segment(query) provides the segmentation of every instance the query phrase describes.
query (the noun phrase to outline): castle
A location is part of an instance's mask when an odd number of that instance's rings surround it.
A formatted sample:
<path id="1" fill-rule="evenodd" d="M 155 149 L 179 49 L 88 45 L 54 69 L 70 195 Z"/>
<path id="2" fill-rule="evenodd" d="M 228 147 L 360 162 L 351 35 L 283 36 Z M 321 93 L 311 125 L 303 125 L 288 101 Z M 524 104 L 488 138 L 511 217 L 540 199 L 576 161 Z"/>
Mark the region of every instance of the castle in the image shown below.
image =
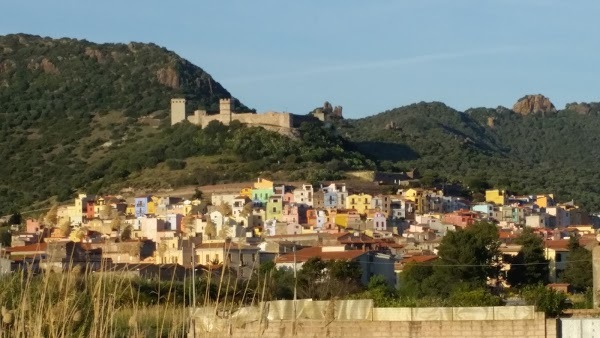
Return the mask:
<path id="1" fill-rule="evenodd" d="M 205 127 L 212 121 L 219 121 L 225 125 L 229 125 L 231 121 L 236 120 L 248 126 L 258 126 L 286 135 L 292 134 L 293 128 L 295 127 L 294 122 L 301 122 L 294 119 L 295 115 L 290 113 L 268 112 L 258 114 L 251 112 L 232 112 L 232 100 L 228 98 L 219 100 L 219 112 L 215 113 L 210 113 L 205 110 L 195 110 L 192 114 L 188 114 L 186 108 L 186 100 L 182 98 L 173 98 L 171 101 L 171 126 L 186 120 L 193 124 Z M 301 120 L 299 116 L 295 119 Z"/>

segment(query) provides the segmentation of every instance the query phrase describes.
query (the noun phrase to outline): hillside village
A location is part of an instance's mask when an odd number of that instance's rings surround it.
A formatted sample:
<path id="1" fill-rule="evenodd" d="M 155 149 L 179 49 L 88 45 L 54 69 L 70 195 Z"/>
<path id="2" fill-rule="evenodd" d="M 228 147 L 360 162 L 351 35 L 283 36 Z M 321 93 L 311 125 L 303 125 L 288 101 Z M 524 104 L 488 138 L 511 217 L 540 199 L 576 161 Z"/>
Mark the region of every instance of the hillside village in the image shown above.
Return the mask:
<path id="1" fill-rule="evenodd" d="M 248 278 L 264 262 L 274 262 L 277 268 L 297 270 L 309 259 L 317 257 L 324 261 L 345 260 L 359 262 L 362 272 L 361 282 L 366 285 L 373 275 L 382 275 L 390 286 L 397 286 L 399 274 L 408 262 L 431 262 L 437 259 L 437 248 L 441 240 L 448 232 L 467 228 L 479 221 L 490 221 L 498 225 L 502 256 L 516 256 L 522 246 L 512 243 L 525 226 L 530 227 L 544 240 L 545 255 L 549 262 L 549 282 L 559 282 L 569 253 L 569 236 L 577 236 L 581 245 L 589 248 L 596 245 L 595 230 L 588 215 L 572 203 L 557 203 L 553 195 L 510 196 L 503 190 L 488 190 L 485 194 L 485 202 L 475 203 L 460 197 L 446 196 L 442 190 L 402 187 L 393 194 L 369 194 L 354 190 L 344 184 L 286 186 L 259 177 L 253 184 L 240 190 L 218 192 L 205 197 L 198 191 L 191 200 L 172 196 L 141 196 L 129 199 L 118 196 L 96 196 L 79 194 L 71 204 L 54 207 L 41 219 L 27 218 L 23 226 L 12 233 L 12 246 L 2 248 L 2 273 L 9 273 L 25 266 L 40 270 L 62 270 L 78 264 L 97 271 L 109 269 L 133 272 L 149 277 L 184 278 L 193 266 L 203 271 L 234 270 L 240 278 Z"/>

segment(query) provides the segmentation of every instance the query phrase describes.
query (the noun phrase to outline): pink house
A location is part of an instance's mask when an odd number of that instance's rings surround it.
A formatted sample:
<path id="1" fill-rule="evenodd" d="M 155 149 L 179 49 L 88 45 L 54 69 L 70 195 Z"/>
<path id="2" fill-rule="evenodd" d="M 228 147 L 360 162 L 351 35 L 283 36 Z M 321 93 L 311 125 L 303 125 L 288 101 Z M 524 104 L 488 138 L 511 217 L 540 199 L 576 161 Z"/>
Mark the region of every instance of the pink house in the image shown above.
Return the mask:
<path id="1" fill-rule="evenodd" d="M 367 217 L 367 226 L 372 228 L 373 230 L 380 231 L 386 231 L 387 229 L 387 219 L 384 213 L 382 212 L 375 212 L 373 213 Z"/>
<path id="2" fill-rule="evenodd" d="M 283 208 L 282 215 L 282 222 L 292 223 L 305 224 L 307 223 L 307 214 L 306 209 L 296 204 L 285 204 Z"/>
<path id="3" fill-rule="evenodd" d="M 294 203 L 295 199 L 294 198 L 294 194 L 291 192 L 286 192 L 283 196 L 283 202 L 286 203 Z"/>
<path id="4" fill-rule="evenodd" d="M 28 218 L 26 221 L 26 232 L 29 233 L 35 233 L 40 230 L 41 230 L 41 225 L 39 221 L 35 219 L 31 218 Z"/>

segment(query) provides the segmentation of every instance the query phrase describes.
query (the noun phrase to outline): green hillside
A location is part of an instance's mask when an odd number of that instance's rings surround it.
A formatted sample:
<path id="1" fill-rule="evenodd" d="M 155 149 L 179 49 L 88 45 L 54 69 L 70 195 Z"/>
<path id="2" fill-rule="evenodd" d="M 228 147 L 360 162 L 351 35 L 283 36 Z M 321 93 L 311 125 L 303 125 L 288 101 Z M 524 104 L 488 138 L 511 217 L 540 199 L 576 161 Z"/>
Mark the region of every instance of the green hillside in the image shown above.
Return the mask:
<path id="1" fill-rule="evenodd" d="M 153 44 L 95 44 L 84 40 L 55 39 L 19 34 L 0 37 L 0 204 L 0 215 L 35 207 L 36 203 L 54 199 L 61 201 L 71 198 L 76 191 L 113 193 L 130 186 L 153 189 L 251 180 L 260 175 L 278 179 L 315 181 L 342 178 L 345 171 L 366 169 L 401 170 L 416 168 L 423 174 L 425 183 L 436 184 L 459 181 L 477 191 L 487 186 L 506 188 L 515 193 L 555 192 L 563 201 L 571 199 L 593 211 L 600 211 L 600 173 L 594 167 L 600 155 L 600 103 L 569 104 L 568 109 L 554 113 L 521 115 L 505 108 L 480 108 L 459 112 L 439 102 L 414 104 L 358 120 L 336 119 L 331 125 L 314 122 L 304 123 L 293 140 L 261 128 L 250 128 L 234 123 L 229 127 L 214 123 L 204 129 L 185 123 L 169 127 L 168 110 L 170 97 L 183 96 L 196 108 L 215 109 L 220 98 L 232 95 L 204 71 L 169 51 Z"/>
<path id="2" fill-rule="evenodd" d="M 170 51 L 152 44 L 133 43 L 125 44 L 94 44 L 84 40 L 43 38 L 36 36 L 19 34 L 0 37 L 0 164 L 0 215 L 18 208 L 26 208 L 33 203 L 57 195 L 60 201 L 70 197 L 74 189 L 84 187 L 90 183 L 84 172 L 109 157 L 118 149 L 142 138 L 148 138 L 146 142 L 153 143 L 152 138 L 159 133 L 158 127 L 166 121 L 170 97 L 185 96 L 193 106 L 214 109 L 218 104 L 218 98 L 232 96 L 207 73 Z"/>
<path id="3" fill-rule="evenodd" d="M 342 135 L 354 142 L 363 153 L 379 162 L 381 167 L 403 169 L 415 167 L 432 176 L 439 182 L 460 182 L 485 181 L 488 185 L 508 189 L 516 194 L 554 192 L 563 200 L 573 199 L 593 211 L 600 210 L 600 174 L 594 164 L 600 156 L 600 114 L 597 103 L 587 104 L 591 109 L 585 113 L 565 110 L 552 114 L 532 114 L 524 116 L 505 108 L 491 109 L 483 108 L 471 109 L 463 114 L 441 103 L 420 103 L 384 112 L 367 118 L 345 122 L 340 128 Z"/>

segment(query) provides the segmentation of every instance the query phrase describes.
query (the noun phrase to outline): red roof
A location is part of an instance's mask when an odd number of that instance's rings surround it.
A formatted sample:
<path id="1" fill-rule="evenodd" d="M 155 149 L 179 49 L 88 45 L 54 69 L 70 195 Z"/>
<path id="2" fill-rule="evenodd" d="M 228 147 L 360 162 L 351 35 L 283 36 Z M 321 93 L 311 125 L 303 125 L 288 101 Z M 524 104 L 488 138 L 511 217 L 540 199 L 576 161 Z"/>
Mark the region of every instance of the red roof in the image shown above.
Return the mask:
<path id="1" fill-rule="evenodd" d="M 47 248 L 47 243 L 36 243 L 34 244 L 33 244 L 22 246 L 11 247 L 6 249 L 6 251 L 11 253 L 28 252 L 46 252 Z"/>
<path id="2" fill-rule="evenodd" d="M 567 239 L 561 239 L 559 240 L 546 240 L 544 244 L 546 248 L 548 248 L 561 251 L 568 251 L 569 240 Z"/>
<path id="3" fill-rule="evenodd" d="M 353 260 L 366 253 L 361 250 L 330 251 L 322 251 L 323 247 L 309 247 L 296 251 L 296 262 L 304 262 L 313 257 L 318 257 L 325 261 L 334 260 Z M 294 263 L 294 253 L 289 253 L 280 256 L 276 259 L 275 263 Z"/>
<path id="4" fill-rule="evenodd" d="M 418 256 L 413 256 L 402 259 L 401 263 L 405 264 L 408 263 L 414 262 L 415 263 L 421 263 L 430 261 L 434 260 L 438 258 L 438 256 L 434 255 L 416 255 Z"/>

